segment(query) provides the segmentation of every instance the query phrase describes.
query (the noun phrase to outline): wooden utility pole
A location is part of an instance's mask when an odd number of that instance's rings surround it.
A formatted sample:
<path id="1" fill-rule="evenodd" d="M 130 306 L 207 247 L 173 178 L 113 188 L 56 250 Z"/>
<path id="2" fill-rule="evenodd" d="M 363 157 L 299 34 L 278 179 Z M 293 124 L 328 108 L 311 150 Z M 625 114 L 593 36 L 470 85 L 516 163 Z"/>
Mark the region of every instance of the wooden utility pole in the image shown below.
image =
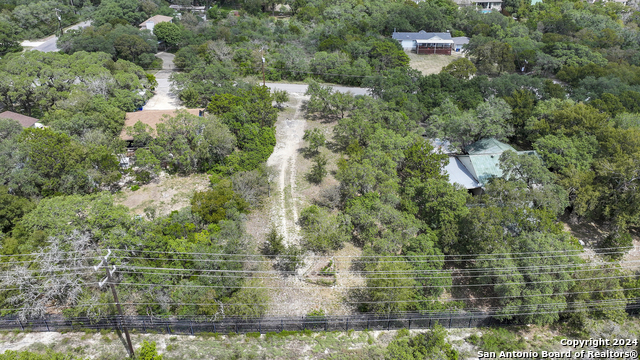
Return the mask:
<path id="1" fill-rule="evenodd" d="M 116 270 L 116 266 L 114 264 L 111 272 L 108 267 L 108 258 L 112 251 L 108 250 L 108 254 L 104 258 L 99 265 L 94 267 L 94 271 L 98 269 L 104 264 L 106 273 L 106 278 L 102 280 L 99 284 L 101 288 L 107 282 L 110 286 L 112 293 L 119 315 L 119 319 L 118 324 L 122 327 L 127 343 L 129 353 L 131 358 L 135 357 L 134 356 L 134 352 L 132 344 L 128 330 L 124 322 L 124 317 L 117 293 L 116 289 L 115 284 L 112 279 L 112 277 Z"/>
<path id="2" fill-rule="evenodd" d="M 265 71 L 264 67 L 265 63 L 264 52 L 264 45 L 261 49 L 262 66 L 263 82 L 263 86 L 266 86 L 265 75 Z"/>

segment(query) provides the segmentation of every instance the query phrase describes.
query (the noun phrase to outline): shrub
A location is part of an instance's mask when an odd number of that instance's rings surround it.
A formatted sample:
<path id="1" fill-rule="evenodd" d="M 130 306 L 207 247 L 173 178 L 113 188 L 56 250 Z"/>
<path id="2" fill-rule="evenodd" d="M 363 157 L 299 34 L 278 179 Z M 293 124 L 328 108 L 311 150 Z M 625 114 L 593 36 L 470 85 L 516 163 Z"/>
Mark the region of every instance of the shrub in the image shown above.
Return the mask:
<path id="1" fill-rule="evenodd" d="M 135 191 L 139 190 L 140 186 L 139 188 L 139 185 L 135 185 L 131 186 L 131 191 Z"/>
<path id="2" fill-rule="evenodd" d="M 319 155 L 314 158 L 314 163 L 312 166 L 311 172 L 307 174 L 307 179 L 311 182 L 316 184 L 320 184 L 327 173 L 326 164 L 327 166 L 327 158 L 323 155 Z"/>
<path id="3" fill-rule="evenodd" d="M 141 347 L 137 352 L 136 359 L 141 360 L 162 360 L 162 356 L 157 353 L 156 346 L 156 342 L 148 342 L 147 340 L 143 340 Z"/>
<path id="4" fill-rule="evenodd" d="M 278 255 L 284 253 L 286 249 L 284 244 L 284 240 L 283 236 L 279 234 L 275 228 L 272 228 L 268 234 L 267 233 L 266 241 L 263 247 L 263 253 L 266 255 Z"/>

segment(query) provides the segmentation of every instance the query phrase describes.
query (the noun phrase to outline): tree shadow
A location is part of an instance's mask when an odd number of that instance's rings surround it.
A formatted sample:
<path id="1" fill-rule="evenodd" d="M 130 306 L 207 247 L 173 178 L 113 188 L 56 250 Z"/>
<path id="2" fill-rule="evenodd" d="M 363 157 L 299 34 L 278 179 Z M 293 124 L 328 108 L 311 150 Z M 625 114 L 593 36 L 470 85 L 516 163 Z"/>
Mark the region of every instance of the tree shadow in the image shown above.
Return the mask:
<path id="1" fill-rule="evenodd" d="M 343 149 L 342 148 L 337 142 L 327 140 L 324 146 L 329 150 L 334 153 L 339 152 Z"/>
<path id="2" fill-rule="evenodd" d="M 462 299 L 469 307 L 478 308 L 490 308 L 498 305 L 497 299 L 485 299 L 488 297 L 497 297 L 493 290 L 493 286 L 465 286 L 473 283 L 474 282 L 472 278 L 461 276 L 464 274 L 457 269 L 452 269 L 452 281 L 451 294 L 453 299 Z"/>
<path id="3" fill-rule="evenodd" d="M 308 100 L 303 100 L 300 106 L 300 110 L 304 113 L 303 118 L 306 120 L 315 121 L 319 122 L 323 124 L 327 124 L 335 122 L 341 118 L 336 114 L 310 113 L 308 107 Z"/>
<path id="4" fill-rule="evenodd" d="M 319 154 L 320 154 L 320 151 L 312 151 L 308 146 L 306 147 L 302 147 L 297 149 L 297 152 L 302 155 L 306 160 L 310 159 Z"/>

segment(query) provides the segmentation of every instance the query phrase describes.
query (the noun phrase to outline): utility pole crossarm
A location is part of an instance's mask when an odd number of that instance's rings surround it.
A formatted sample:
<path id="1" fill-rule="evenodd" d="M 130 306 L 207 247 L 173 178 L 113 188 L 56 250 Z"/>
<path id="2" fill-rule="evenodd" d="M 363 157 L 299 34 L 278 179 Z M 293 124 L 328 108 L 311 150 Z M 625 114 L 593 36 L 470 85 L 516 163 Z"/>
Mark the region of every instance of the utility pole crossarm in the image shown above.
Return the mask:
<path id="1" fill-rule="evenodd" d="M 99 282 L 99 286 L 102 287 L 106 283 L 110 284 L 111 291 L 118 311 L 120 327 L 122 327 L 127 343 L 128 350 L 131 358 L 135 357 L 134 356 L 134 352 L 132 344 L 128 330 L 124 323 L 124 317 L 122 309 L 119 300 L 116 289 L 115 284 L 112 278 L 116 271 L 116 267 L 117 266 L 113 265 L 111 270 L 109 270 L 108 258 L 112 252 L 108 248 L 108 254 L 101 261 L 99 265 L 93 267 L 96 271 L 104 265 L 105 270 L 106 274 L 106 278 Z"/>

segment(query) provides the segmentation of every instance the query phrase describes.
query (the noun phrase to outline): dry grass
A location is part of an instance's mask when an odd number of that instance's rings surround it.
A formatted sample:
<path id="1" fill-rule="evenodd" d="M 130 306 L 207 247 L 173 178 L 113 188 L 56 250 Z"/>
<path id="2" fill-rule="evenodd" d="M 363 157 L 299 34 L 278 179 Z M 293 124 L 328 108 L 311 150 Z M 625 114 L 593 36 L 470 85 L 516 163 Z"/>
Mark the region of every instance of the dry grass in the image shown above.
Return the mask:
<path id="1" fill-rule="evenodd" d="M 209 185 L 209 179 L 207 174 L 195 174 L 184 177 L 162 173 L 161 176 L 150 183 L 142 186 L 136 191 L 125 189 L 116 196 L 116 203 L 129 207 L 133 213 L 140 215 L 144 213 L 144 209 L 148 207 L 155 207 L 157 216 L 165 215 L 189 205 L 193 194 L 197 191 L 203 191 L 207 189 Z"/>
<path id="2" fill-rule="evenodd" d="M 446 66 L 452 62 L 464 56 L 460 53 L 452 52 L 452 55 L 418 55 L 414 53 L 406 52 L 410 60 L 409 66 L 419 71 L 424 75 L 436 74 L 440 72 L 442 68 Z"/>

